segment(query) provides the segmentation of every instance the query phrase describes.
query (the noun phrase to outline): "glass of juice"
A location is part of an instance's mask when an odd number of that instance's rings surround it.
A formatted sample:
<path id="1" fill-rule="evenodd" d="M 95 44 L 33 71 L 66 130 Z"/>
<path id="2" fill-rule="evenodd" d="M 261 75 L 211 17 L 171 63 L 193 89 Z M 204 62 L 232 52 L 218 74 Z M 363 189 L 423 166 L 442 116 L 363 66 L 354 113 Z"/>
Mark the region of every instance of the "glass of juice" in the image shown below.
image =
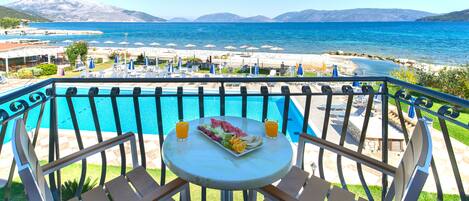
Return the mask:
<path id="1" fill-rule="evenodd" d="M 188 136 L 189 128 L 189 124 L 188 122 L 180 121 L 176 124 L 176 134 L 177 140 L 181 142 L 186 140 Z"/>
<path id="2" fill-rule="evenodd" d="M 273 120 L 270 120 L 266 119 L 264 123 L 265 127 L 265 132 L 267 137 L 272 139 L 276 139 L 278 134 L 278 122 Z"/>

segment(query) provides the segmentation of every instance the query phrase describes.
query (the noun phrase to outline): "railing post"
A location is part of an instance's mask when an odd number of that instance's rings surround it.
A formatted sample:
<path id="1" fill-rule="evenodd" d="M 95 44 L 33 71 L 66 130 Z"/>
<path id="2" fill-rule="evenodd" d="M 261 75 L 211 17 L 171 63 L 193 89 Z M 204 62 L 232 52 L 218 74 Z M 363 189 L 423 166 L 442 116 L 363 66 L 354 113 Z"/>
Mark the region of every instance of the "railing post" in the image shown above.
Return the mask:
<path id="1" fill-rule="evenodd" d="M 166 167 L 162 158 L 161 155 L 162 146 L 164 141 L 163 121 L 162 116 L 161 97 L 161 96 L 163 92 L 161 87 L 156 87 L 155 90 L 155 101 L 157 125 L 159 141 L 160 154 L 161 162 L 161 174 L 160 183 L 161 185 L 165 185 Z"/>
<path id="2" fill-rule="evenodd" d="M 260 89 L 263 99 L 263 104 L 262 117 L 261 121 L 263 122 L 267 119 L 268 105 L 268 88 L 265 86 L 261 86 L 261 89 Z"/>
<path id="3" fill-rule="evenodd" d="M 364 120 L 358 146 L 358 150 L 357 151 L 358 153 L 362 153 L 366 136 L 372 108 L 374 100 L 374 91 L 372 87 L 368 85 L 364 85 L 363 87 L 362 85 L 362 92 L 368 94 L 368 101 L 366 106 Z M 357 170 L 359 177 L 361 183 L 367 196 L 369 201 L 373 201 L 374 199 L 364 177 L 361 163 L 357 163 Z"/>
<path id="4" fill-rule="evenodd" d="M 177 100 L 178 116 L 178 120 L 182 121 L 183 119 L 184 121 L 183 104 L 183 87 L 177 87 Z"/>
<path id="5" fill-rule="evenodd" d="M 141 88 L 139 87 L 135 87 L 133 90 L 133 97 L 134 109 L 135 113 L 137 130 L 138 136 L 138 140 L 140 152 L 141 162 L 142 167 L 146 168 L 146 155 L 145 150 L 144 139 L 141 117 L 139 101 L 139 97 L 141 94 Z"/>
<path id="6" fill-rule="evenodd" d="M 439 108 L 438 113 L 440 116 L 438 118 L 442 132 L 445 143 L 448 153 L 453 172 L 456 182 L 461 200 L 467 200 L 468 198 L 465 192 L 463 182 L 461 178 L 460 173 L 457 162 L 455 156 L 448 129 L 446 124 L 446 120 L 443 119 L 442 116 L 449 116 L 449 117 L 454 119 L 458 117 L 459 113 L 456 109 L 446 105 L 443 105 L 443 106 Z"/>
<path id="7" fill-rule="evenodd" d="M 354 92 L 352 87 L 348 85 L 344 85 L 343 87 L 342 85 L 342 92 L 347 95 L 347 102 L 344 119 L 339 142 L 339 145 L 343 147 L 345 143 L 349 121 L 352 106 L 353 102 Z M 339 155 L 337 155 L 337 168 L 340 181 L 343 189 L 348 189 L 346 183 L 343 173 L 342 168 L 342 157 Z"/>
<path id="8" fill-rule="evenodd" d="M 242 98 L 242 117 L 245 118 L 247 117 L 247 90 L 246 86 L 241 86 L 240 91 Z"/>
<path id="9" fill-rule="evenodd" d="M 199 111 L 199 117 L 202 118 L 205 116 L 204 113 L 204 89 L 203 87 L 199 87 L 198 89 Z"/>
<path id="10" fill-rule="evenodd" d="M 284 105 L 283 116 L 282 121 L 283 119 L 282 126 L 282 132 L 285 136 L 286 135 L 288 123 L 288 119 L 290 100 L 290 91 L 288 86 L 282 86 L 281 89 L 281 91 L 284 96 Z"/>
<path id="11" fill-rule="evenodd" d="M 225 89 L 222 81 L 222 85 L 219 87 L 220 101 L 220 114 L 221 116 L 225 116 Z"/>
<path id="12" fill-rule="evenodd" d="M 52 83 L 52 87 L 46 90 L 47 94 L 51 97 L 50 102 L 49 137 L 49 163 L 52 162 L 60 157 L 58 137 L 57 111 L 56 83 Z M 61 200 L 61 194 L 60 190 L 61 184 L 61 174 L 59 170 L 54 173 L 49 174 L 49 185 L 52 193 L 55 200 Z"/>
<path id="13" fill-rule="evenodd" d="M 306 133 L 307 131 L 309 119 L 310 114 L 311 100 L 312 96 L 311 93 L 311 89 L 309 86 L 305 85 L 302 87 L 302 91 L 305 95 L 306 93 L 305 108 L 304 113 L 304 117 L 302 129 L 302 133 Z"/>
<path id="14" fill-rule="evenodd" d="M 89 89 L 88 96 L 91 110 L 94 124 L 95 126 L 97 137 L 98 142 L 101 143 L 103 140 L 100 123 L 99 122 L 95 100 L 95 96 L 99 94 L 99 90 L 97 87 L 93 87 Z M 99 185 L 104 185 L 105 180 L 106 176 L 107 164 L 106 154 L 104 150 L 103 152 L 99 153 L 101 154 L 101 174 L 100 178 Z"/>
<path id="15" fill-rule="evenodd" d="M 84 148 L 81 135 L 77 118 L 72 99 L 72 95 L 73 96 L 77 95 L 77 88 L 75 87 L 71 87 L 67 89 L 66 94 L 66 99 L 70 114 L 74 130 L 77 143 L 79 150 L 85 149 Z M 75 194 L 76 197 L 81 198 L 81 193 L 83 189 L 83 186 L 85 181 L 87 169 L 87 163 L 86 159 L 83 159 L 82 162 L 81 173 L 78 187 L 77 188 Z"/>
<path id="16" fill-rule="evenodd" d="M 331 109 L 332 101 L 332 90 L 330 86 L 322 86 L 321 90 L 323 94 L 327 95 L 326 102 L 325 115 L 323 124 L 322 131 L 321 139 L 326 140 L 329 123 Z M 318 161 L 319 174 L 322 179 L 325 179 L 324 168 L 323 163 L 324 149 L 320 148 L 319 152 Z"/>
<path id="17" fill-rule="evenodd" d="M 110 97 L 111 95 L 111 101 L 113 112 L 114 119 L 116 128 L 116 131 L 118 136 L 122 135 L 122 130 L 121 125 L 119 112 L 118 110 L 117 97 L 120 93 L 120 88 L 118 87 L 113 87 L 111 90 Z M 121 175 L 125 175 L 126 171 L 126 161 L 125 148 L 123 144 L 120 144 L 119 147 L 121 158 Z"/>
<path id="18" fill-rule="evenodd" d="M 429 109 L 433 106 L 433 101 L 423 96 L 421 96 L 416 99 L 414 103 L 416 115 L 418 119 L 424 118 L 422 114 L 421 107 Z M 443 201 L 443 193 L 439 177 L 439 174 L 437 170 L 434 158 L 432 155 L 431 166 L 432 172 L 437 192 L 437 200 Z"/>
<path id="19" fill-rule="evenodd" d="M 383 84 L 381 98 L 382 96 L 382 162 L 386 163 L 387 165 L 388 161 L 388 94 L 388 85 L 387 81 L 384 81 Z M 382 199 L 383 201 L 387 193 L 388 182 L 387 178 L 388 179 L 386 174 L 382 174 Z"/>

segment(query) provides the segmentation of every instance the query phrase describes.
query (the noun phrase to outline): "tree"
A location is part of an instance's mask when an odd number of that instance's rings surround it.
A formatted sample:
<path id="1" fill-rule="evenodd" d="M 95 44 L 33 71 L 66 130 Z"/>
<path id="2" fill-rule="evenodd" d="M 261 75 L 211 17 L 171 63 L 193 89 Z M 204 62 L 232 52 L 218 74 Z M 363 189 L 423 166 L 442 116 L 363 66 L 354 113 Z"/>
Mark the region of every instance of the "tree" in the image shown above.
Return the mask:
<path id="1" fill-rule="evenodd" d="M 14 28 L 18 27 L 20 25 L 21 21 L 20 19 L 13 18 L 7 17 L 5 17 L 0 19 L 0 27 L 5 29 Z"/>
<path id="2" fill-rule="evenodd" d="M 72 68 L 75 67 L 76 64 L 76 60 L 79 56 L 83 63 L 85 63 L 87 59 L 88 50 L 88 46 L 87 42 L 83 41 L 79 41 L 71 44 L 66 48 L 65 52 Z"/>

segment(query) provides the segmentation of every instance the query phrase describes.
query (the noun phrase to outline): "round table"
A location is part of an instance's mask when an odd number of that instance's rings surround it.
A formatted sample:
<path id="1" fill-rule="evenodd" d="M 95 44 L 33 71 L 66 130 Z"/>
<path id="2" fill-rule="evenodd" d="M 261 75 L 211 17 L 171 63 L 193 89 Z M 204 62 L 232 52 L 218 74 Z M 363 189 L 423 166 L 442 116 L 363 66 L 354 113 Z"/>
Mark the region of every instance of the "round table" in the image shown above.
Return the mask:
<path id="1" fill-rule="evenodd" d="M 293 153 L 291 145 L 288 139 L 280 133 L 276 139 L 270 139 L 265 137 L 264 124 L 261 122 L 245 118 L 224 116 L 226 117 L 215 117 L 203 118 L 189 122 L 190 126 L 189 132 L 189 136 L 186 141 L 178 142 L 175 133 L 174 129 L 168 134 L 163 144 L 162 153 L 163 160 L 169 169 L 181 178 L 195 184 L 206 187 L 222 190 L 222 199 L 229 200 L 232 198 L 231 190 L 241 190 L 256 189 L 272 183 L 284 177 L 288 172 L 292 165 L 292 159 Z M 228 152 L 197 131 L 197 126 L 201 124 L 210 124 L 210 118 L 222 120 L 229 122 L 234 126 L 239 127 L 249 135 L 254 135 L 263 136 L 263 146 L 259 149 L 240 157 L 237 157 Z"/>

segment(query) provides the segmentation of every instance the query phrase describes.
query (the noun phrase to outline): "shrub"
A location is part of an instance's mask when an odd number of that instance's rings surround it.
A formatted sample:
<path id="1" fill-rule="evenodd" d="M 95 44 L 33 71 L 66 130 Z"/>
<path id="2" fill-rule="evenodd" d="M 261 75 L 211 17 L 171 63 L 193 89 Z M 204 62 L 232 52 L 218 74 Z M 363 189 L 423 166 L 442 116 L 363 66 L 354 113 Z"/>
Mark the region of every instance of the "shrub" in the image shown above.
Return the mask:
<path id="1" fill-rule="evenodd" d="M 31 68 L 31 69 L 33 76 L 38 77 L 36 76 L 41 76 L 43 74 L 43 70 L 40 68 Z"/>
<path id="2" fill-rule="evenodd" d="M 29 79 L 34 78 L 34 76 L 32 70 L 29 68 L 26 68 L 18 70 L 17 74 L 18 76 L 18 78 L 23 79 Z"/>
<path id="3" fill-rule="evenodd" d="M 41 64 L 35 67 L 42 70 L 42 74 L 40 75 L 53 75 L 57 74 L 57 65 L 53 64 Z"/>
<path id="4" fill-rule="evenodd" d="M 75 194 L 78 189 L 78 187 L 79 183 L 77 179 L 72 180 L 74 181 L 67 181 L 61 186 L 62 196 L 62 200 L 69 200 L 74 197 L 75 197 Z M 88 177 L 89 178 L 86 178 L 84 183 L 83 188 L 80 194 L 84 193 L 94 188 L 97 184 L 97 180 L 90 181 L 92 180 Z"/>
<path id="5" fill-rule="evenodd" d="M 114 60 L 116 55 L 120 56 L 118 51 L 112 51 L 108 56 L 108 57 L 110 60 Z"/>
<path id="6" fill-rule="evenodd" d="M 455 95 L 464 98 L 469 98 L 469 69 L 467 68 L 452 68 L 450 69 L 446 68 L 439 72 L 439 73 L 437 77 L 439 88 L 441 88 L 443 92 Z"/>
<path id="7" fill-rule="evenodd" d="M 144 62 L 144 60 L 145 58 L 143 54 L 142 54 L 138 55 L 138 56 L 135 62 L 139 64 L 143 64 Z"/>
<path id="8" fill-rule="evenodd" d="M 187 57 L 182 59 L 184 60 L 182 61 L 188 62 L 195 63 L 197 64 L 202 63 L 202 59 L 195 57 Z"/>
<path id="9" fill-rule="evenodd" d="M 392 76 L 398 79 L 406 81 L 413 84 L 416 84 L 418 80 L 417 81 L 417 77 L 415 71 L 412 70 L 407 68 L 399 68 L 401 69 L 393 70 L 391 73 Z"/>

